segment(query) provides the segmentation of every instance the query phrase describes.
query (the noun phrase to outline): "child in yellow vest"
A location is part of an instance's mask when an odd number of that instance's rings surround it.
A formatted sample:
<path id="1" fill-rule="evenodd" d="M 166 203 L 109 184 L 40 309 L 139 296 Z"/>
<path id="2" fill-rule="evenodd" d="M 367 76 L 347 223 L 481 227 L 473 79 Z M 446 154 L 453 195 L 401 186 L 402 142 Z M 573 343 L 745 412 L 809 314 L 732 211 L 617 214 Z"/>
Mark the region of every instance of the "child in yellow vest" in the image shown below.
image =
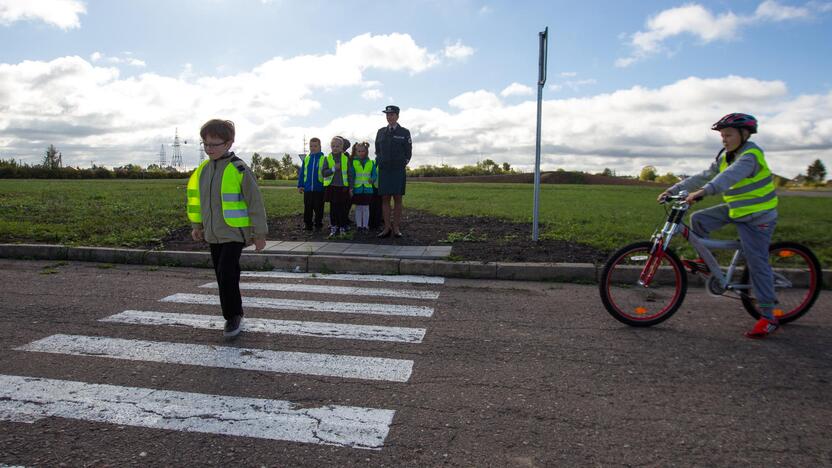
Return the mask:
<path id="1" fill-rule="evenodd" d="M 353 174 L 349 167 L 349 158 L 344 152 L 344 140 L 340 137 L 334 137 L 331 141 L 331 153 L 322 159 L 322 174 L 324 179 L 325 193 L 325 201 L 330 202 L 330 217 L 331 225 L 329 238 L 333 238 L 347 231 L 349 222 L 348 209 L 352 190 Z"/>
<path id="2" fill-rule="evenodd" d="M 208 241 L 219 289 L 220 304 L 225 321 L 224 336 L 229 339 L 237 336 L 242 328 L 243 311 L 239 283 L 241 270 L 239 261 L 243 247 L 253 243 L 258 251 L 264 248 L 268 227 L 265 209 L 255 176 L 248 166 L 230 150 L 235 138 L 235 129 L 232 121 L 213 119 L 203 125 L 200 132 L 205 152 L 210 157 L 193 172 L 187 187 L 188 216 L 192 224 L 192 236 L 195 241 Z"/>
<path id="3" fill-rule="evenodd" d="M 353 186 L 353 194 L 352 201 L 355 206 L 355 217 L 356 227 L 358 232 L 369 232 L 370 202 L 373 196 L 374 188 L 373 186 L 377 176 L 377 170 L 374 161 L 368 158 L 369 143 L 364 142 L 354 144 L 352 154 L 353 154 L 352 169 L 355 174 Z"/>

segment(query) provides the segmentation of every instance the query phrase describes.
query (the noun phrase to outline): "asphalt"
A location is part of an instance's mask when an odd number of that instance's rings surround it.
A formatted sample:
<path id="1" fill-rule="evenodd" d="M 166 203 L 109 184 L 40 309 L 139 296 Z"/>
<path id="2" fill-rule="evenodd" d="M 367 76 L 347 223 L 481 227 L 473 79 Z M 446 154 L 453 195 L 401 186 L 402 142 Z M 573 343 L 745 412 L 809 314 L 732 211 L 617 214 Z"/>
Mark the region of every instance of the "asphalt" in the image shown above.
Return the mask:
<path id="1" fill-rule="evenodd" d="M 764 341 L 748 340 L 741 335 L 754 322 L 737 301 L 709 296 L 701 289 L 691 290 L 677 314 L 659 326 L 638 330 L 618 323 L 605 312 L 593 285 L 487 280 L 449 279 L 442 284 L 385 285 L 362 278 L 338 282 L 321 275 L 305 279 L 246 278 L 246 282 L 303 286 L 402 289 L 411 292 L 439 292 L 438 299 L 375 297 L 314 292 L 245 291 L 245 297 L 433 307 L 432 317 L 356 314 L 250 307 L 246 319 L 270 319 L 426 329 L 422 343 L 356 340 L 246 331 L 233 343 L 223 341 L 220 330 L 105 321 L 127 310 L 190 314 L 220 319 L 218 306 L 167 302 L 160 299 L 179 293 L 206 294 L 214 273 L 208 269 L 81 262 L 0 260 L 0 375 L 145 389 L 156 395 L 171 392 L 292 402 L 296 409 L 325 410 L 335 404 L 396 411 L 381 448 L 371 449 L 145 427 L 135 421 L 101 422 L 91 419 L 47 417 L 33 421 L 0 420 L 0 464 L 27 466 L 486 466 L 831 466 L 829 435 L 832 425 L 829 392 L 832 379 L 832 296 L 822 294 L 811 313 Z M 413 361 L 413 373 L 406 382 L 204 366 L 151 360 L 156 348 L 133 360 L 114 359 L 95 352 L 72 354 L 26 350 L 34 342 L 61 335 L 236 348 L 243 354 L 253 350 L 359 356 Z M 177 423 L 177 417 L 146 411 L 146 420 Z M 211 414 L 200 414 L 193 421 L 215 424 Z M 232 415 L 227 423 L 247 422 Z M 105 412 L 109 407 L 79 406 Z"/>

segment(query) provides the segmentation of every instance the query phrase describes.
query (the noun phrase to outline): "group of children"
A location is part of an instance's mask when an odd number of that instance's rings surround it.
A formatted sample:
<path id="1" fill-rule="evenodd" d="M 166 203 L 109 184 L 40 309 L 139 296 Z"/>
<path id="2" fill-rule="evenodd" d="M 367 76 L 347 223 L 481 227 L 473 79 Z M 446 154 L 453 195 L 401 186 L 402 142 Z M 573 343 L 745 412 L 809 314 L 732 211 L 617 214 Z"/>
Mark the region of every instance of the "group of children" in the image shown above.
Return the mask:
<path id="1" fill-rule="evenodd" d="M 358 232 L 368 232 L 379 227 L 382 222 L 381 196 L 377 193 L 378 171 L 375 161 L 369 158 L 369 143 L 365 142 L 355 143 L 350 150 L 350 141 L 340 136 L 335 136 L 330 143 L 331 152 L 325 155 L 321 150 L 321 140 L 313 137 L 309 142 L 310 152 L 304 157 L 297 184 L 298 192 L 304 195 L 304 230 L 309 231 L 322 229 L 324 204 L 329 202 L 330 224 L 329 238 L 336 237 L 349 231 L 350 222 L 349 217 L 351 206 L 355 205 L 355 225 Z"/>

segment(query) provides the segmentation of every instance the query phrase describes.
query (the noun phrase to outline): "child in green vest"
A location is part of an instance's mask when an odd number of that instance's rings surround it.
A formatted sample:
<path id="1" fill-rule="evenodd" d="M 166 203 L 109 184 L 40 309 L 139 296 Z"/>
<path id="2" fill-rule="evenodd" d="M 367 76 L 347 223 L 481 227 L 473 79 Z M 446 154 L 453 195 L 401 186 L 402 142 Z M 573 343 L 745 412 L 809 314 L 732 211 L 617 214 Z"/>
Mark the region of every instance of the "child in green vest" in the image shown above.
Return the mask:
<path id="1" fill-rule="evenodd" d="M 239 283 L 241 270 L 240 265 L 241 252 L 244 247 L 253 243 L 258 251 L 263 250 L 268 229 L 265 209 L 255 176 L 248 166 L 230 150 L 235 138 L 235 129 L 232 121 L 214 119 L 205 123 L 200 131 L 204 149 L 209 158 L 196 169 L 189 180 L 187 189 L 188 207 L 188 216 L 192 224 L 192 236 L 195 241 L 208 241 L 219 289 L 219 295 L 222 312 L 225 319 L 224 336 L 229 339 L 238 336 L 242 327 L 243 311 Z"/>
<path id="2" fill-rule="evenodd" d="M 353 156 L 352 167 L 355 177 L 354 177 L 352 202 L 355 206 L 355 219 L 357 231 L 366 233 L 369 232 L 369 219 L 370 209 L 369 205 L 374 191 L 373 185 L 377 176 L 377 170 L 374 162 L 368 156 L 369 143 L 364 142 L 354 144 L 352 152 Z"/>
<path id="3" fill-rule="evenodd" d="M 350 169 L 348 156 L 344 152 L 344 140 L 340 137 L 334 137 L 331 141 L 331 153 L 322 159 L 322 173 L 326 189 L 325 194 L 325 201 L 330 202 L 330 217 L 331 225 L 329 238 L 333 238 L 343 233 L 347 232 L 349 221 L 347 212 L 352 191 L 350 188 L 353 182 L 353 173 Z"/>
<path id="4" fill-rule="evenodd" d="M 313 231 L 313 225 L 315 230 L 318 231 L 322 228 L 322 224 L 324 207 L 324 188 L 320 165 L 324 155 L 321 151 L 321 143 L 319 138 L 311 138 L 309 144 L 310 150 L 309 154 L 304 157 L 301 169 L 298 175 L 297 189 L 299 193 L 303 194 L 304 206 L 303 218 L 306 231 Z"/>
<path id="5" fill-rule="evenodd" d="M 730 223 L 734 224 L 737 228 L 757 301 L 762 316 L 751 330 L 744 334 L 750 338 L 763 338 L 778 330 L 779 323 L 774 311 L 777 302 L 772 271 L 769 261 L 769 247 L 778 217 L 776 209 L 778 202 L 772 175 L 761 149 L 748 138 L 757 131 L 758 123 L 755 117 L 740 113 L 734 113 L 724 116 L 710 128 L 720 132 L 724 148 L 706 171 L 683 180 L 660 194 L 658 200 L 683 190 L 690 192 L 686 200 L 690 205 L 707 195 L 722 194 L 725 203 L 693 213 L 690 226 L 697 235 L 707 238 L 712 231 Z"/>

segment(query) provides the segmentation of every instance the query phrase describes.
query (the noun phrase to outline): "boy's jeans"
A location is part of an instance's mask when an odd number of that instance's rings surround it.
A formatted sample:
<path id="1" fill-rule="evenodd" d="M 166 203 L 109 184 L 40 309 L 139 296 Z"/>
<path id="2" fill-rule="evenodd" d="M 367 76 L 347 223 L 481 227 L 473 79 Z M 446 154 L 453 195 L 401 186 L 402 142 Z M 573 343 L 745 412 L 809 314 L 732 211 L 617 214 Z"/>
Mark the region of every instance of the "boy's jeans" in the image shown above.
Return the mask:
<path id="1" fill-rule="evenodd" d="M 729 215 L 729 209 L 727 204 L 722 204 L 696 212 L 691 215 L 691 227 L 696 234 L 706 239 L 712 231 L 718 229 L 727 224 L 732 223 L 736 225 L 749 271 L 759 308 L 763 316 L 771 320 L 775 318 L 773 314 L 773 308 L 777 301 L 773 283 L 773 277 L 768 254 L 769 247 L 776 224 L 778 215 L 776 210 L 760 213 L 756 213 L 737 220 L 732 220 Z"/>
<path id="2" fill-rule="evenodd" d="M 219 288 L 219 294 L 222 312 L 225 320 L 229 320 L 237 315 L 243 316 L 241 295 L 239 285 L 241 271 L 240 264 L 241 252 L 245 245 L 240 242 L 230 242 L 226 243 L 209 243 L 214 268 Z"/>

